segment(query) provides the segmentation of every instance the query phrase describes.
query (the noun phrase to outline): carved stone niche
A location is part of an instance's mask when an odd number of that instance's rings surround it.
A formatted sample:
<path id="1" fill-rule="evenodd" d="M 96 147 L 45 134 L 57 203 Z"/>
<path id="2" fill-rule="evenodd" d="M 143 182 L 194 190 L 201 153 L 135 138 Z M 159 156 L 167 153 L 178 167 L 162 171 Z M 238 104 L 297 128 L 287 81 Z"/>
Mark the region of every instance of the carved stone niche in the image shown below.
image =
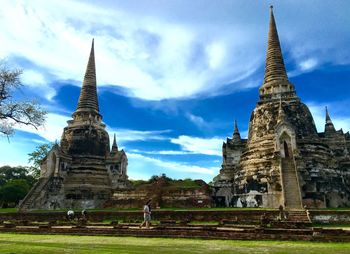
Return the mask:
<path id="1" fill-rule="evenodd" d="M 281 157 L 284 158 L 289 157 L 293 157 L 295 152 L 297 151 L 296 140 L 296 135 L 294 129 L 290 126 L 286 124 L 282 124 L 278 126 L 277 126 L 276 130 L 275 143 L 275 150 L 280 152 Z"/>

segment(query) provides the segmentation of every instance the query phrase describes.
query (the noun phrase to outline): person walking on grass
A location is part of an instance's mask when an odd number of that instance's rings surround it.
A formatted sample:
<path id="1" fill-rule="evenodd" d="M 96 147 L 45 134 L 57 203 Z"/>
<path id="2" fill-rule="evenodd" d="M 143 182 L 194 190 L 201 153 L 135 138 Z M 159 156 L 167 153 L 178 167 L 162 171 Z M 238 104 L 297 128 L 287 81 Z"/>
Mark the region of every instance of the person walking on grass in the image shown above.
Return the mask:
<path id="1" fill-rule="evenodd" d="M 144 206 L 143 211 L 144 216 L 144 220 L 140 226 L 138 227 L 141 228 L 145 225 L 148 230 L 150 226 L 151 216 L 151 208 L 150 203 L 151 205 L 151 199 L 149 199 Z"/>

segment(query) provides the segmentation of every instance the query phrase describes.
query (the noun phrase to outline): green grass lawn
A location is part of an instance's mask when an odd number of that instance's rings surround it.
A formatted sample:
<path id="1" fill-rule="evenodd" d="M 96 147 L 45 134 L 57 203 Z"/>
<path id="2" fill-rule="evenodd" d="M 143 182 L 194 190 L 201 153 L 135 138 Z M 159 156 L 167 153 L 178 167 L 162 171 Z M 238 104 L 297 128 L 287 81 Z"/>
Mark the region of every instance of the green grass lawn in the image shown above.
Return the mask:
<path id="1" fill-rule="evenodd" d="M 19 210 L 16 208 L 0 208 L 0 213 L 3 212 L 3 213 L 12 212 L 16 212 Z"/>
<path id="2" fill-rule="evenodd" d="M 0 254 L 21 253 L 48 253 L 52 254 L 57 253 L 116 253 L 120 254 L 131 253 L 160 253 L 164 254 L 171 253 L 198 253 L 202 254 L 209 253 L 247 253 L 251 254 L 270 253 L 301 253 L 306 254 L 310 253 L 321 254 L 338 253 L 336 254 L 350 253 L 350 243 L 324 243 L 306 242 L 262 241 L 201 240 L 185 239 L 147 238 L 121 237 L 93 236 L 44 235 L 8 234 L 0 234 Z"/>

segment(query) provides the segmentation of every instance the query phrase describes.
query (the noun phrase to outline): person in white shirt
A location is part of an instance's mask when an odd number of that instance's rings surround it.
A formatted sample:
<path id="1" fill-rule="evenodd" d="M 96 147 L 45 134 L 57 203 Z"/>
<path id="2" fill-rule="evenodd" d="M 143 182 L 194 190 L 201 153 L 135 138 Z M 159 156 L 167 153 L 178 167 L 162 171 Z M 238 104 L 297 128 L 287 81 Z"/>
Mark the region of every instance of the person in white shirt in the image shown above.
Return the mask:
<path id="1" fill-rule="evenodd" d="M 74 219 L 74 211 L 72 210 L 68 210 L 67 215 L 69 221 L 75 220 Z"/>
<path id="2" fill-rule="evenodd" d="M 151 205 L 151 200 L 152 199 L 148 200 L 144 206 L 143 211 L 144 217 L 144 221 L 142 223 L 139 227 L 142 228 L 145 224 L 147 229 L 149 229 L 150 225 L 151 217 L 151 208 L 150 203 Z"/>

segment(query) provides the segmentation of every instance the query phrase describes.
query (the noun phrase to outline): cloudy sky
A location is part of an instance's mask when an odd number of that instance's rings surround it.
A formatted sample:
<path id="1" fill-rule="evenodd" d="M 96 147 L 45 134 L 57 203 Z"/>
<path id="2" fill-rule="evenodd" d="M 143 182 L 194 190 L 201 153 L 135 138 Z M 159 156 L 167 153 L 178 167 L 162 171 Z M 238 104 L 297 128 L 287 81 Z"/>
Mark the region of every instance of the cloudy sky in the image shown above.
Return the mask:
<path id="1" fill-rule="evenodd" d="M 16 133 L 9 141 L 4 137 L 0 137 L 0 165 L 28 165 L 28 154 L 38 145 L 59 139 L 65 126 L 76 107 L 92 41 L 95 37 L 95 52 L 100 110 L 110 134 L 116 133 L 118 145 L 126 151 L 129 159 L 128 175 L 133 179 L 147 179 L 152 175 L 164 173 L 171 177 L 211 180 L 220 170 L 222 142 L 233 133 L 233 120 L 237 119 L 242 136 L 246 136 L 250 114 L 258 100 L 258 88 L 262 84 L 269 18 L 269 4 L 273 3 L 275 16 L 289 78 L 295 86 L 299 96 L 310 108 L 319 132 L 324 130 L 324 106 L 328 106 L 333 121 L 337 129 L 350 130 L 350 9 L 350 2 L 338 0 L 285 0 L 281 1 L 231 0 L 192 0 L 64 1 L 60 0 L 40 1 L 14 1 L 0 0 L 0 58 L 5 59 L 10 66 L 23 69 L 22 81 L 25 86 L 16 96 L 23 98 L 39 100 L 48 113 L 46 125 L 37 131 L 25 126 L 16 126 Z"/>

